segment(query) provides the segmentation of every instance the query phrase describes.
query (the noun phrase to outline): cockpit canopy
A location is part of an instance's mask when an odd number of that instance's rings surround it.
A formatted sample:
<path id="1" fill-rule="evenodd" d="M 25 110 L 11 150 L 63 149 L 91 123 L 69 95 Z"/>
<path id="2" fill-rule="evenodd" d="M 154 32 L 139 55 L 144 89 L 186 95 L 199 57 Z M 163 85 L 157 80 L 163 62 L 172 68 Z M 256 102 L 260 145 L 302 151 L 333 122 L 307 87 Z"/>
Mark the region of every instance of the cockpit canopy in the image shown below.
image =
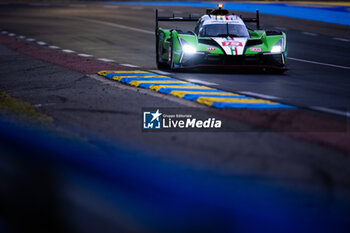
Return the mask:
<path id="1" fill-rule="evenodd" d="M 245 25 L 243 24 L 232 24 L 228 23 L 224 24 L 220 23 L 221 24 L 210 24 L 202 25 L 199 29 L 197 34 L 201 37 L 228 37 L 226 36 L 235 37 L 249 37 L 249 34 L 247 29 Z"/>

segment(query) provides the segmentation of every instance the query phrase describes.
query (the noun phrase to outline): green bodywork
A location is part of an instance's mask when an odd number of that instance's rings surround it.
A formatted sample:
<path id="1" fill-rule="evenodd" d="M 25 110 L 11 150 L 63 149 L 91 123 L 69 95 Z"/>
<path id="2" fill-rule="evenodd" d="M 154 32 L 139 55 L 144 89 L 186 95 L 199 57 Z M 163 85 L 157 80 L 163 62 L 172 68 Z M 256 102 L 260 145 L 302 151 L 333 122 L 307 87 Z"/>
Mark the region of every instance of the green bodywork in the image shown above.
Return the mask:
<path id="1" fill-rule="evenodd" d="M 182 53 L 182 49 L 179 40 L 180 37 L 186 42 L 195 48 L 196 48 L 197 52 L 203 52 L 213 54 L 221 55 L 225 55 L 225 52 L 221 49 L 219 45 L 210 45 L 210 47 L 214 47 L 217 49 L 209 51 L 207 50 L 208 44 L 198 43 L 199 39 L 204 40 L 212 40 L 208 37 L 199 37 L 194 33 L 190 34 L 186 33 L 185 34 L 177 32 L 176 30 L 158 28 L 156 34 L 157 38 L 158 56 L 164 61 L 168 63 L 173 62 L 178 64 Z M 286 36 L 283 32 L 278 35 L 267 35 L 266 30 L 252 30 L 248 29 L 249 35 L 248 41 L 251 40 L 261 40 L 261 44 L 253 46 L 249 46 L 249 48 L 260 48 L 262 51 L 253 51 L 250 49 L 245 48 L 243 55 L 256 55 L 260 53 L 270 53 L 272 47 L 282 39 L 284 48 L 282 54 L 286 64 L 287 58 L 287 49 Z"/>

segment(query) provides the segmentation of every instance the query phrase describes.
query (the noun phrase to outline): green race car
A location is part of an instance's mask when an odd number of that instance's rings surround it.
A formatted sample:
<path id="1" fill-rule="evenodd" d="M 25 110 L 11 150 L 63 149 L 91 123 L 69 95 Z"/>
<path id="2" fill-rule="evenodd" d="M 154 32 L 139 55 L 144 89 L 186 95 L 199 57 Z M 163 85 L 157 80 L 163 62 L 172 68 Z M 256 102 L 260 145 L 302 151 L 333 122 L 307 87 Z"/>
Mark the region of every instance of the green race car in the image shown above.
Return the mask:
<path id="1" fill-rule="evenodd" d="M 199 18 L 187 17 L 159 17 L 156 9 L 156 61 L 158 68 L 168 67 L 173 70 L 184 68 L 190 68 L 218 66 L 231 67 L 254 67 L 277 72 L 283 72 L 286 70 L 287 50 L 286 34 L 282 32 L 260 30 L 259 25 L 259 14 L 258 10 L 256 18 L 242 18 L 234 14 L 230 14 L 228 10 L 222 9 L 219 3 L 219 8 L 214 10 L 207 10 L 208 13 Z M 183 32 L 179 30 L 159 28 L 158 21 L 197 21 L 194 31 Z M 256 30 L 249 29 L 245 24 L 249 22 L 256 22 Z"/>

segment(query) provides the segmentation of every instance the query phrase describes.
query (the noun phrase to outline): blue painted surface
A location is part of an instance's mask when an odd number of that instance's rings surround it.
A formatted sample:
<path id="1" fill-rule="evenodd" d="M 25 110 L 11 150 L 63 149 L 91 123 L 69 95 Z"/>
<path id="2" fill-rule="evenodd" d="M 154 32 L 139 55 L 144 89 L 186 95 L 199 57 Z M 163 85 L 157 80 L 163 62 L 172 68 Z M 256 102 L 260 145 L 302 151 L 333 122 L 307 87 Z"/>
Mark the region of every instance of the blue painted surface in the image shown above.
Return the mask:
<path id="1" fill-rule="evenodd" d="M 148 88 L 153 85 L 160 85 L 175 86 L 194 86 L 194 84 L 188 83 L 141 83 L 137 86 L 139 87 Z"/>
<path id="2" fill-rule="evenodd" d="M 230 10 L 237 11 L 254 12 L 258 9 L 260 13 L 284 16 L 295 18 L 311 20 L 317 21 L 337 24 L 346 25 L 350 26 L 350 7 L 341 6 L 323 5 L 320 7 L 312 7 L 309 5 L 298 5 L 290 3 L 224 3 L 224 8 Z M 216 8 L 218 3 L 204 2 L 105 2 L 102 4 L 119 4 L 142 5 L 170 6 L 198 7 Z"/>
<path id="3" fill-rule="evenodd" d="M 224 95 L 221 95 L 217 96 L 219 95 L 202 94 L 185 94 L 183 98 L 183 99 L 195 101 L 200 97 L 207 97 L 224 98 L 231 98 L 248 99 L 253 99 L 253 97 L 241 96 Z"/>
<path id="4" fill-rule="evenodd" d="M 119 81 L 122 83 L 130 83 L 132 81 L 178 81 L 178 80 L 171 78 L 123 78 Z"/>
<path id="5" fill-rule="evenodd" d="M 281 108 L 288 109 L 295 109 L 297 108 L 292 106 L 281 104 L 275 104 L 257 103 L 236 103 L 218 102 L 213 102 L 212 105 L 213 107 L 222 109 L 227 108 L 237 108 L 241 109 L 245 108 L 250 109 L 283 109 Z"/>
<path id="6" fill-rule="evenodd" d="M 170 92 L 175 91 L 192 91 L 209 92 L 215 92 L 215 93 L 219 92 L 226 93 L 225 91 L 210 89 L 199 89 L 183 88 L 160 88 L 158 92 L 166 94 L 170 94 Z"/>

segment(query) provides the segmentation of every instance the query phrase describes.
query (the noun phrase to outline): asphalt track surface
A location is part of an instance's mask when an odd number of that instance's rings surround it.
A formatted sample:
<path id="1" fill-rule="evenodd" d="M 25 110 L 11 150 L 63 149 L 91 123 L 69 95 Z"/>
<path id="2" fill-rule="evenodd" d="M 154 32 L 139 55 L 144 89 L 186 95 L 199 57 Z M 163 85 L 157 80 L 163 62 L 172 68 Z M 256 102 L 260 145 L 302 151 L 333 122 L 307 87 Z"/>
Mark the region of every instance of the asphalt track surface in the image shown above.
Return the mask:
<path id="1" fill-rule="evenodd" d="M 239 72 L 234 74 L 210 73 L 174 73 L 173 76 L 186 80 L 205 82 L 218 88 L 231 91 L 248 92 L 254 95 L 264 95 L 268 98 L 277 99 L 284 103 L 294 104 L 298 106 L 318 106 L 329 109 L 339 108 L 345 111 L 350 107 L 350 96 L 349 92 L 350 84 L 349 76 L 350 72 L 350 57 L 346 55 L 350 50 L 349 34 L 346 26 L 335 26 L 324 23 L 314 23 L 314 29 L 325 33 L 327 26 L 329 37 L 308 30 L 310 22 L 304 23 L 305 31 L 291 29 L 286 26 L 287 22 L 276 23 L 272 25 L 266 25 L 266 21 L 270 23 L 277 19 L 267 17 L 264 22 L 264 15 L 262 19 L 263 27 L 270 29 L 281 29 L 286 31 L 288 40 L 289 71 L 284 75 L 252 74 Z M 92 55 L 99 58 L 105 58 L 113 60 L 121 64 L 130 64 L 150 69 L 155 69 L 154 40 L 154 7 L 141 6 L 89 5 L 76 5 L 76 7 L 35 7 L 25 6 L 11 10 L 11 7 L 3 8 L 1 15 L 1 27 L 6 30 L 12 29 L 13 32 L 80 53 Z M 185 10 L 178 7 L 162 7 L 160 15 L 172 14 L 175 10 L 176 15 L 192 13 L 199 15 L 204 9 L 189 8 Z M 289 24 L 294 28 L 302 22 L 289 19 Z M 187 25 L 184 27 L 190 29 L 193 25 Z M 183 24 L 176 27 L 184 28 Z"/>
<path id="2" fill-rule="evenodd" d="M 157 94 L 153 95 L 91 75 L 92 71 L 79 72 L 85 68 L 71 70 L 23 55 L 1 46 L 1 87 L 14 96 L 34 104 L 43 112 L 54 117 L 56 123 L 81 135 L 85 135 L 85 131 L 94 132 L 110 140 L 132 147 L 143 147 L 153 152 L 163 160 L 172 160 L 183 159 L 197 167 L 203 167 L 221 172 L 226 175 L 240 175 L 267 180 L 271 182 L 285 185 L 294 189 L 303 188 L 324 197 L 323 210 L 337 208 L 343 204 L 339 200 L 348 199 L 349 188 L 349 159 L 346 153 L 286 136 L 282 134 L 260 132 L 239 123 L 235 123 L 237 128 L 248 128 L 248 132 L 226 133 L 166 133 L 146 134 L 141 132 L 139 115 L 141 107 L 173 107 L 196 106 L 186 101 L 163 97 Z M 62 6 L 22 6 L 3 6 L 0 11 L 0 28 L 26 38 L 35 38 L 32 44 L 39 47 L 58 46 L 51 51 L 64 49 L 67 54 L 73 51 L 77 54 L 91 55 L 95 58 L 110 59 L 120 64 L 137 65 L 136 69 L 155 70 L 154 41 L 154 14 L 153 7 L 88 5 Z M 273 75 L 235 71 L 231 73 L 200 73 L 196 72 L 172 73 L 168 75 L 181 79 L 202 82 L 219 89 L 257 94 L 286 103 L 302 106 L 321 106 L 328 109 L 339 108 L 345 109 L 350 107 L 350 92 L 349 70 L 350 58 L 346 54 L 350 49 L 349 35 L 346 27 L 305 21 L 303 25 L 281 18 L 279 24 L 262 25 L 269 28 L 282 27 L 286 29 L 289 46 L 289 56 L 296 59 L 289 61 L 290 69 L 285 75 Z M 162 7 L 161 14 L 193 12 L 199 14 L 203 9 L 190 9 Z M 276 18 L 265 16 L 266 22 L 272 23 Z M 335 134 L 325 134 L 326 138 Z"/>

